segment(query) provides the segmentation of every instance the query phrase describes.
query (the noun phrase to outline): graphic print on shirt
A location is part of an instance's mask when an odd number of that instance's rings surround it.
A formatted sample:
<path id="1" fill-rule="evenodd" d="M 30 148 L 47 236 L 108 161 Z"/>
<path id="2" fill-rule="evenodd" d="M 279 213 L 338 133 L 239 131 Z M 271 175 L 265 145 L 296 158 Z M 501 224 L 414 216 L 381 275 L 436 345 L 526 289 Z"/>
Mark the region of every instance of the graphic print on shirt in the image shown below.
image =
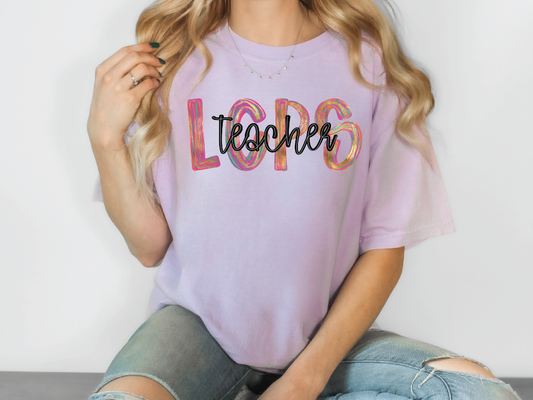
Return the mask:
<path id="1" fill-rule="evenodd" d="M 351 121 L 341 122 L 332 129 L 327 119 L 330 111 L 334 110 L 341 121 L 350 117 L 353 113 L 344 101 L 334 98 L 324 100 L 316 109 L 314 123 L 309 124 L 309 114 L 306 108 L 300 103 L 283 98 L 275 99 L 275 124 L 270 124 L 261 132 L 257 124 L 266 119 L 266 114 L 262 106 L 253 99 L 244 98 L 235 102 L 226 117 L 222 114 L 210 117 L 219 134 L 219 149 L 221 154 L 227 154 L 232 164 L 240 170 L 252 170 L 259 165 L 268 151 L 275 154 L 275 170 L 287 171 L 287 147 L 291 147 L 293 139 L 295 143 L 295 152 L 300 155 L 306 147 L 315 152 L 324 141 L 323 159 L 326 166 L 335 171 L 343 170 L 352 165 L 359 155 L 362 144 L 362 134 L 358 125 Z M 192 169 L 195 171 L 220 167 L 220 161 L 217 155 L 206 157 L 205 150 L 203 104 L 202 99 L 196 98 L 187 101 L 189 125 Z M 351 146 L 347 157 L 341 161 L 337 160 L 340 143 L 339 132 L 349 132 L 351 139 Z M 290 130 L 290 116 L 287 112 L 289 107 L 295 108 L 300 118 L 300 125 Z M 244 129 L 240 121 L 247 113 L 253 122 Z M 316 146 L 311 146 L 310 139 L 319 132 L 320 138 Z M 299 146 L 299 137 L 305 135 L 303 146 Z M 270 148 L 270 137 L 275 138 L 275 146 Z M 245 146 L 250 151 L 247 156 L 241 151 Z M 242 143 L 239 135 L 245 131 Z M 223 139 L 224 123 L 225 121 L 225 134 Z"/>

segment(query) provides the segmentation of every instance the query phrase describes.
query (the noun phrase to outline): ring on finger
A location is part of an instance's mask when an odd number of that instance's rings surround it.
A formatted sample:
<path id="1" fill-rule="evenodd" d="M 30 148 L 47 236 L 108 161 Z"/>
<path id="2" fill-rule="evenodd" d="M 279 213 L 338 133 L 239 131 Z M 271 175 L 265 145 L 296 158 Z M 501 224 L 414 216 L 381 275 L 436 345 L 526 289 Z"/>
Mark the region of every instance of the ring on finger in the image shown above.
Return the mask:
<path id="1" fill-rule="evenodd" d="M 137 86 L 139 83 L 134 77 L 130 71 L 129 74 L 130 75 L 133 82 L 134 86 Z"/>

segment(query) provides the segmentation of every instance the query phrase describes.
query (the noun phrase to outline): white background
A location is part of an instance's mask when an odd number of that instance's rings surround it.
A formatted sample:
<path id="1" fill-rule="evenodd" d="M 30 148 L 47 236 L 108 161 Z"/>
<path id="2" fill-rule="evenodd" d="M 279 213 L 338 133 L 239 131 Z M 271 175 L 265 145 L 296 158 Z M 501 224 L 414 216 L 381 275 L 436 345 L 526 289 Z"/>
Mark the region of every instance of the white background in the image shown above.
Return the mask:
<path id="1" fill-rule="evenodd" d="M 146 269 L 130 254 L 124 240 L 107 215 L 103 204 L 90 201 L 97 171 L 86 130 L 86 126 L 96 66 L 121 47 L 135 42 L 134 27 L 140 11 L 150 3 L 146 0 L 84 1 L 58 0 L 44 1 L 2 1 L 0 7 L 0 36 L 2 40 L 0 86 L 1 139 L 0 146 L 0 371 L 102 372 L 138 326 L 144 321 L 147 301 L 157 269 Z M 444 347 L 486 363 L 498 377 L 533 377 L 533 311 L 533 120 L 533 2 L 529 0 L 397 0 L 406 50 L 431 76 L 438 105 L 429 120 L 457 231 L 425 242 L 406 252 L 404 274 L 377 322 L 384 328 Z"/>

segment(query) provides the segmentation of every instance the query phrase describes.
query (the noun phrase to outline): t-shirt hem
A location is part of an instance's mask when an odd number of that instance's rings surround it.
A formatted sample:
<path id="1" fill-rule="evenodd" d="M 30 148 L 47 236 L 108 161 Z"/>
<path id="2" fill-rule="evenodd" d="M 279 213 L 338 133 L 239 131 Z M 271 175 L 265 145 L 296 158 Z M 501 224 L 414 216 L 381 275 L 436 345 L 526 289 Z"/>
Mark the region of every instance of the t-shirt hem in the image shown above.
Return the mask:
<path id="1" fill-rule="evenodd" d="M 452 219 L 434 223 L 420 228 L 410 232 L 374 235 L 360 238 L 360 243 L 359 250 L 360 254 L 372 249 L 378 249 L 404 247 L 407 249 L 411 248 L 429 238 L 439 236 L 447 233 L 451 233 L 455 232 L 455 227 Z"/>
<path id="2" fill-rule="evenodd" d="M 287 369 L 280 369 L 264 367 L 250 366 L 249 366 L 250 368 L 263 372 L 267 372 L 267 373 L 283 375 L 286 370 Z"/>

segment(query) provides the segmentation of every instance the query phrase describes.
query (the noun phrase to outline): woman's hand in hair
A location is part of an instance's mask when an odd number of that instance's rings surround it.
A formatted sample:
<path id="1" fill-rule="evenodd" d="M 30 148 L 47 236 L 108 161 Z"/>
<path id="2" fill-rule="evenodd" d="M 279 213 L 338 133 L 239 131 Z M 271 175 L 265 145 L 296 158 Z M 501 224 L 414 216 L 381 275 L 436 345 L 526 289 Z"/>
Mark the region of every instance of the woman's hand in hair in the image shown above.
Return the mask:
<path id="1" fill-rule="evenodd" d="M 108 148 L 119 148 L 124 144 L 123 137 L 134 118 L 143 97 L 150 91 L 158 88 L 160 84 L 159 79 L 161 75 L 157 69 L 165 62 L 152 54 L 158 45 L 154 43 L 154 47 L 148 43 L 140 43 L 124 47 L 100 64 L 96 69 L 93 96 L 87 126 L 88 133 L 92 144 Z M 136 87 L 130 74 L 139 82 Z"/>

